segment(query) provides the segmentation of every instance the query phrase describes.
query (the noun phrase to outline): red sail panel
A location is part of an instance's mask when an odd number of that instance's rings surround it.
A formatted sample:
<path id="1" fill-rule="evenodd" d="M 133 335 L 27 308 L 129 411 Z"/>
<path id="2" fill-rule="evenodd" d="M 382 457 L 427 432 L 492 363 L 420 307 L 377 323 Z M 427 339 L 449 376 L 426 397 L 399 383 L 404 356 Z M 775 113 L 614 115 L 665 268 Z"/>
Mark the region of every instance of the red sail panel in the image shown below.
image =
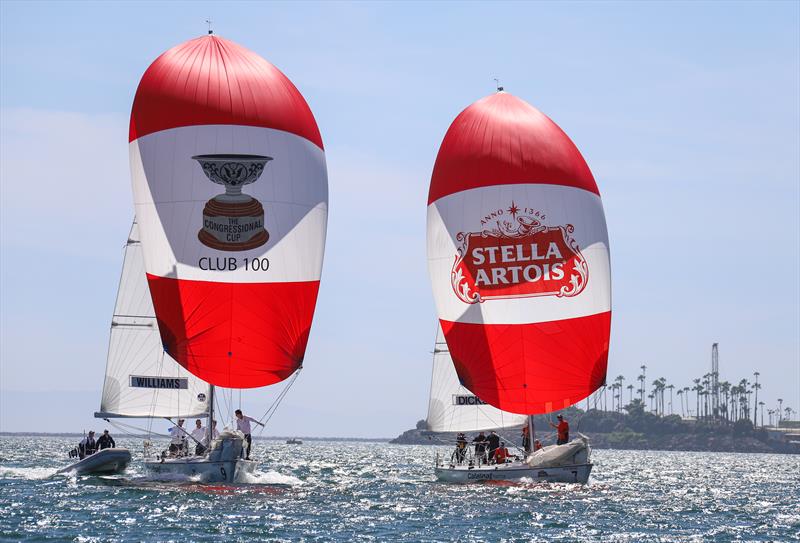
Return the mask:
<path id="1" fill-rule="evenodd" d="M 202 379 L 216 385 L 237 388 L 263 387 L 286 378 L 303 362 L 317 298 L 325 246 L 328 198 L 326 163 L 319 130 L 305 99 L 285 75 L 257 54 L 218 36 L 205 36 L 181 44 L 158 57 L 142 77 L 132 108 L 129 145 L 135 210 L 140 228 L 144 260 L 164 347 L 177 362 Z"/>
<path id="2" fill-rule="evenodd" d="M 440 321 L 448 344 L 458 350 L 451 350 L 451 356 L 462 384 L 484 401 L 505 411 L 529 414 L 546 413 L 573 405 L 604 384 L 606 376 L 611 314 L 607 312 L 585 317 L 540 323 L 510 325 L 506 324 L 486 325 Z"/>
<path id="3" fill-rule="evenodd" d="M 205 381 L 229 388 L 246 388 L 274 384 L 288 377 L 302 364 L 308 339 L 319 287 L 319 281 L 288 283 L 245 283 L 241 284 L 179 280 L 148 275 L 148 280 L 165 349 L 192 373 Z"/>
<path id="4" fill-rule="evenodd" d="M 481 399 L 502 410 L 522 414 L 546 413 L 579 402 L 604 383 L 607 365 L 611 309 L 610 266 L 607 229 L 600 194 L 590 170 L 574 143 L 552 120 L 522 100 L 502 91 L 474 103 L 459 115 L 448 130 L 437 157 L 430 185 L 428 212 L 428 264 L 438 315 L 460 379 Z"/>
<path id="5" fill-rule="evenodd" d="M 281 71 L 257 54 L 235 43 L 211 34 L 191 40 L 170 49 L 157 58 L 144 73 L 135 96 L 130 120 L 129 141 L 156 132 L 176 127 L 200 125 L 244 125 L 271 128 L 291 132 L 312 142 L 322 148 L 322 139 L 312 112 L 299 91 Z"/>
<path id="6" fill-rule="evenodd" d="M 429 204 L 447 195 L 472 188 L 515 183 L 552 183 L 580 188 L 599 194 L 593 175 L 578 149 L 566 134 L 548 117 L 526 102 L 508 93 L 500 92 L 477 101 L 459 114 L 448 129 L 436 159 L 429 191 Z"/>

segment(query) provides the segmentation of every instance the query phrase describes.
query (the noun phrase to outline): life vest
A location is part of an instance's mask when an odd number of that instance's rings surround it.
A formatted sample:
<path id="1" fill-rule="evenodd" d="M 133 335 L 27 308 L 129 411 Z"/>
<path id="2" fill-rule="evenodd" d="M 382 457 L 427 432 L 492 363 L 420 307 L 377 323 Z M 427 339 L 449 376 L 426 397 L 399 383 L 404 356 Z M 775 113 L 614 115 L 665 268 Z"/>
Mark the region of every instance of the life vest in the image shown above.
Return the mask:
<path id="1" fill-rule="evenodd" d="M 557 430 L 559 440 L 564 440 L 568 439 L 569 429 L 569 425 L 566 420 L 562 420 L 562 421 L 558 423 Z"/>
<path id="2" fill-rule="evenodd" d="M 509 457 L 509 453 L 507 448 L 498 448 L 495 453 L 495 459 L 496 463 L 504 463 L 507 458 Z"/>

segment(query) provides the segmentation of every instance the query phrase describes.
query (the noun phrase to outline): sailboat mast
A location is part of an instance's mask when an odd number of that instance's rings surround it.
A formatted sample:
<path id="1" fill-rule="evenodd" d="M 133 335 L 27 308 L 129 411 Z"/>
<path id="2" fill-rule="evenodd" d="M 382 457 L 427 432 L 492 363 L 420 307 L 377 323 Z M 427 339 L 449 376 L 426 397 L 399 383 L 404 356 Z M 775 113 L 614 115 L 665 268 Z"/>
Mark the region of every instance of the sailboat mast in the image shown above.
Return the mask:
<path id="1" fill-rule="evenodd" d="M 528 415 L 528 423 L 529 437 L 527 445 L 525 452 L 528 456 L 533 450 L 533 444 L 535 440 L 535 436 L 534 417 L 533 415 Z"/>
<path id="2" fill-rule="evenodd" d="M 208 437 L 207 441 L 209 447 L 213 438 L 213 428 L 214 406 L 214 396 L 215 386 L 209 383 L 209 398 L 210 404 L 208 412 L 208 422 L 207 427 Z"/>

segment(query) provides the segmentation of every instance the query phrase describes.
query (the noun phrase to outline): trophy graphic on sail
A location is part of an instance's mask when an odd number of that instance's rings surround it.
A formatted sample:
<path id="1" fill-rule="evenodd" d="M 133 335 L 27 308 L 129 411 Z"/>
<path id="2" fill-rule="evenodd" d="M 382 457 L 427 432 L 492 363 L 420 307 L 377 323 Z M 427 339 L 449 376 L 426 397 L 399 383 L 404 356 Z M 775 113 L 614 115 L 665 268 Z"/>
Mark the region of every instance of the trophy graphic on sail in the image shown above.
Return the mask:
<path id="1" fill-rule="evenodd" d="M 203 210 L 203 227 L 198 234 L 198 239 L 208 247 L 225 251 L 241 251 L 259 247 L 268 241 L 270 235 L 264 228 L 264 210 L 262 204 L 256 199 L 243 193 L 242 188 L 246 185 L 256 182 L 263 172 L 266 165 L 273 157 L 256 155 L 220 154 L 194 155 L 192 159 L 197 160 L 210 181 L 225 186 L 225 192 L 207 201 Z"/>

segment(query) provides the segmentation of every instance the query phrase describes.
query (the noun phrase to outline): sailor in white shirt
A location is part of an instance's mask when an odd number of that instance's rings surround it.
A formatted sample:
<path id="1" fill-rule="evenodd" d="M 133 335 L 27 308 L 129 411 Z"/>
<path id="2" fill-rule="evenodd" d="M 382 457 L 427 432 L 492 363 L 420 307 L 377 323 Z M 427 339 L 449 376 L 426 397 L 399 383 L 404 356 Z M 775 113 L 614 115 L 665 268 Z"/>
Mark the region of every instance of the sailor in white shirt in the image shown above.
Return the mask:
<path id="1" fill-rule="evenodd" d="M 191 436 L 193 440 L 196 444 L 195 451 L 195 455 L 200 456 L 204 454 L 208 444 L 205 443 L 206 432 L 206 428 L 203 428 L 201 419 L 196 419 L 196 428 L 191 432 Z"/>
<path id="2" fill-rule="evenodd" d="M 208 428 L 206 428 L 206 435 L 204 443 L 207 447 L 210 443 L 210 442 L 219 437 L 219 433 L 216 428 L 217 422 L 216 420 L 212 420 L 211 425 L 210 440 L 208 433 Z"/>
<path id="3" fill-rule="evenodd" d="M 240 431 L 244 434 L 246 443 L 246 459 L 249 460 L 252 440 L 251 433 L 251 427 L 250 422 L 253 422 L 263 427 L 264 424 L 253 418 L 248 416 L 244 416 L 241 410 L 237 409 L 235 412 L 237 428 Z"/>
<path id="4" fill-rule="evenodd" d="M 187 431 L 183 427 L 184 419 L 179 419 L 177 425 L 169 429 L 169 432 L 172 438 L 169 447 L 169 452 L 171 456 L 177 456 L 185 447 L 185 443 L 187 436 Z"/>

